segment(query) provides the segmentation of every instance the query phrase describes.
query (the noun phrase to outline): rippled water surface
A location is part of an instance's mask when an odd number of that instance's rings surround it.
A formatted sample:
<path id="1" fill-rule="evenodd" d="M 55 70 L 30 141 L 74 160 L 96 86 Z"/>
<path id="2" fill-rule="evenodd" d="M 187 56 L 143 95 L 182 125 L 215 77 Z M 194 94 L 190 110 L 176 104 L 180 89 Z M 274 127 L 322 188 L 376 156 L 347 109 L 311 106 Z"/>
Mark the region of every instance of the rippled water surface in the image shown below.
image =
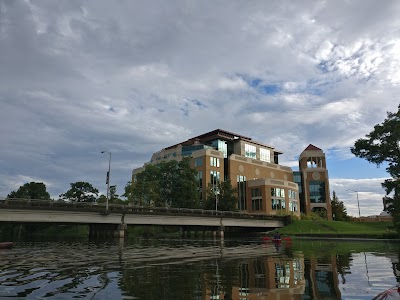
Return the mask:
<path id="1" fill-rule="evenodd" d="M 298 240 L 280 245 L 256 240 L 226 240 L 222 243 L 217 240 L 183 240 L 179 239 L 149 240 L 140 240 L 131 241 L 87 242 L 45 242 L 17 243 L 13 249 L 0 249 L 0 299 L 241 299 L 371 299 L 383 292 L 377 299 L 399 299 L 397 290 L 391 290 L 399 280 L 398 275 L 400 244 L 384 242 L 312 241 Z"/>

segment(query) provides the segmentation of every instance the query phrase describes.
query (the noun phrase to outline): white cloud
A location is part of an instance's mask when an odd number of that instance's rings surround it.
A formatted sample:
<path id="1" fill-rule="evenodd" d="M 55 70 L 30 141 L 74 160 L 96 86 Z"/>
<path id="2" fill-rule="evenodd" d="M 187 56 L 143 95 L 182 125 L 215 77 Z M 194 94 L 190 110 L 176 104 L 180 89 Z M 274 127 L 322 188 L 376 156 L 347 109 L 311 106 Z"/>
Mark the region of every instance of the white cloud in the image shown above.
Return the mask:
<path id="1" fill-rule="evenodd" d="M 330 185 L 331 195 L 334 190 L 339 200 L 342 201 L 347 209 L 348 214 L 354 216 L 358 216 L 358 205 L 359 203 L 360 212 L 361 216 L 376 215 L 383 211 L 383 204 L 382 200 L 385 195 L 385 192 L 381 185 L 381 184 L 386 178 L 353 179 L 345 178 L 330 178 Z M 357 193 L 358 195 L 358 203 L 357 201 Z"/>
<path id="2" fill-rule="evenodd" d="M 217 3 L 180 1 L 166 4 L 162 1 L 130 2 L 111 3 L 103 0 L 42 2 L 16 0 L 1 2 L 0 7 L 0 126 L 1 143 L 8 145 L 0 149 L 0 169 L 8 180 L 0 186 L 0 195 L 5 195 L 15 188 L 12 182 L 19 175 L 51 182 L 52 195 L 66 191 L 70 182 L 84 179 L 103 189 L 104 160 L 98 153 L 103 150 L 113 151 L 113 178 L 120 192 L 130 177 L 127 166 L 136 167 L 149 160 L 152 152 L 211 130 L 219 128 L 242 134 L 271 145 L 284 152 L 282 159 L 290 165 L 297 165 L 296 156 L 311 142 L 329 154 L 335 151 L 335 159 L 347 159 L 351 145 L 386 117 L 386 111 L 397 110 L 400 78 L 399 40 L 398 35 L 400 7 L 396 2 L 379 3 L 375 1 L 270 2 L 266 1 L 243 2 L 223 1 Z"/>

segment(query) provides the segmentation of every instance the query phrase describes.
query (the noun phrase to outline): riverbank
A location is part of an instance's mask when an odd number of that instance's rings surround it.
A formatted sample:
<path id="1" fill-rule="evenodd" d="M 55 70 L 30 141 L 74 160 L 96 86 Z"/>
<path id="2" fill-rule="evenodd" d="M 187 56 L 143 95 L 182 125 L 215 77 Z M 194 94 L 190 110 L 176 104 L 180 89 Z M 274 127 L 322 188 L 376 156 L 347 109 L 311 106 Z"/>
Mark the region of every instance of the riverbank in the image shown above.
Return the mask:
<path id="1" fill-rule="evenodd" d="M 351 222 L 337 221 L 315 220 L 295 220 L 290 224 L 278 230 L 279 234 L 302 237 L 347 238 L 353 239 L 358 238 L 381 239 L 395 239 L 399 238 L 398 233 L 394 230 L 393 223 L 389 222 Z"/>

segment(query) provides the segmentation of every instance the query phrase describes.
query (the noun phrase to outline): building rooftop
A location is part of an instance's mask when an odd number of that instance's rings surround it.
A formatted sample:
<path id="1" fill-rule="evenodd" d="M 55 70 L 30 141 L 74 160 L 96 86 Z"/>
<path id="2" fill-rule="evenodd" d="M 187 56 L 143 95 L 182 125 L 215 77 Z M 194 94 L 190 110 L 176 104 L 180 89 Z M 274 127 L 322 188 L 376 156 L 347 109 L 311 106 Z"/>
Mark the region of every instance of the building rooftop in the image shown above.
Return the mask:
<path id="1" fill-rule="evenodd" d="M 323 150 L 311 144 L 309 144 L 303 152 L 306 151 L 321 151 Z"/>
<path id="2" fill-rule="evenodd" d="M 269 148 L 274 150 L 274 152 L 278 154 L 282 154 L 282 152 L 278 151 L 273 147 L 265 144 L 254 141 L 252 138 L 220 129 L 216 129 L 214 130 L 189 139 L 183 142 L 165 148 L 165 150 L 171 149 L 176 147 L 179 145 L 185 146 L 189 146 L 197 143 L 200 144 L 204 144 L 208 142 L 216 139 L 229 140 L 229 141 L 236 140 L 240 140 L 247 141 L 260 146 Z"/>

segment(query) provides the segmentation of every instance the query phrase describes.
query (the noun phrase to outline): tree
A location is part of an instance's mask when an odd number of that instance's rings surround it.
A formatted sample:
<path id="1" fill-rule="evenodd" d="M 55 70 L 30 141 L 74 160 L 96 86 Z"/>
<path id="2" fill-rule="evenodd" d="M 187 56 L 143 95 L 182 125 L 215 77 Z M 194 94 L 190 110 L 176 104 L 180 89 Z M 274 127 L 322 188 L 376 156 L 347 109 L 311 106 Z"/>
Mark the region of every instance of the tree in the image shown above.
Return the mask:
<path id="1" fill-rule="evenodd" d="M 60 194 L 60 198 L 62 199 L 69 200 L 75 202 L 95 202 L 97 196 L 99 192 L 98 189 L 94 188 L 90 183 L 84 182 L 76 182 L 70 184 L 71 188 L 66 193 Z"/>
<path id="2" fill-rule="evenodd" d="M 23 184 L 25 185 L 18 187 L 20 188 L 16 191 L 12 191 L 9 195 L 8 193 L 7 198 L 15 198 L 34 199 L 50 199 L 50 194 L 46 191 L 46 187 L 44 183 L 40 182 L 30 182 L 30 183 Z"/>
<path id="3" fill-rule="evenodd" d="M 197 171 L 190 166 L 190 160 L 187 158 L 178 162 L 177 166 L 173 166 L 171 170 L 173 176 L 169 179 L 171 183 L 169 204 L 173 207 L 200 208 L 200 198 L 198 190 L 198 182 L 196 177 Z M 165 191 L 166 193 L 169 191 Z"/>
<path id="4" fill-rule="evenodd" d="M 116 192 L 116 185 L 112 185 L 114 186 L 110 186 L 110 190 L 109 191 L 110 195 L 108 196 L 110 196 L 109 201 L 110 199 L 110 203 L 119 203 L 120 201 L 119 196 Z"/>
<path id="5" fill-rule="evenodd" d="M 133 203 L 134 197 L 133 190 L 133 186 L 131 181 L 128 181 L 124 188 L 124 194 L 122 196 L 126 198 L 129 203 Z"/>
<path id="6" fill-rule="evenodd" d="M 216 200 L 217 202 L 217 209 L 223 211 L 236 211 L 238 202 L 237 193 L 237 189 L 233 188 L 230 181 L 225 181 L 214 187 L 210 184 L 207 190 L 206 200 L 203 206 L 204 209 L 215 210 L 216 208 Z M 215 193 L 216 189 L 218 192 L 218 194 Z"/>
<path id="7" fill-rule="evenodd" d="M 143 171 L 136 175 L 136 176 L 132 190 L 135 204 L 143 205 L 147 205 L 160 206 L 161 201 L 159 184 L 159 180 L 160 176 L 159 173 L 159 169 L 156 165 L 148 164 Z"/>
<path id="8" fill-rule="evenodd" d="M 392 178 L 385 180 L 382 184 L 386 192 L 387 209 L 392 215 L 394 219 L 395 225 L 399 230 L 398 231 L 400 234 L 400 215 L 396 216 L 400 211 L 397 207 L 399 206 L 396 202 L 400 201 L 400 104 L 396 113 L 387 112 L 387 117 L 382 124 L 378 124 L 374 126 L 374 130 L 367 134 L 365 139 L 358 139 L 350 151 L 356 156 L 365 159 L 370 162 L 379 166 L 384 163 L 387 165 L 386 170 Z M 399 218 L 399 222 L 395 221 Z"/>
<path id="9" fill-rule="evenodd" d="M 331 200 L 332 214 L 334 216 L 334 220 L 341 221 L 345 221 L 349 220 L 349 218 L 347 214 L 347 210 L 342 201 L 340 201 L 336 195 L 335 191 L 333 191 L 333 195 Z"/>
<path id="10" fill-rule="evenodd" d="M 180 162 L 173 160 L 166 162 L 164 161 L 157 164 L 150 164 L 146 165 L 143 171 L 136 175 L 134 183 L 132 188 L 126 186 L 124 196 L 131 196 L 134 200 L 135 204 L 144 205 L 150 205 L 158 207 L 178 207 L 195 208 L 199 207 L 199 196 L 197 190 L 197 181 L 196 177 L 197 171 L 191 168 L 189 158 L 185 158 Z"/>

